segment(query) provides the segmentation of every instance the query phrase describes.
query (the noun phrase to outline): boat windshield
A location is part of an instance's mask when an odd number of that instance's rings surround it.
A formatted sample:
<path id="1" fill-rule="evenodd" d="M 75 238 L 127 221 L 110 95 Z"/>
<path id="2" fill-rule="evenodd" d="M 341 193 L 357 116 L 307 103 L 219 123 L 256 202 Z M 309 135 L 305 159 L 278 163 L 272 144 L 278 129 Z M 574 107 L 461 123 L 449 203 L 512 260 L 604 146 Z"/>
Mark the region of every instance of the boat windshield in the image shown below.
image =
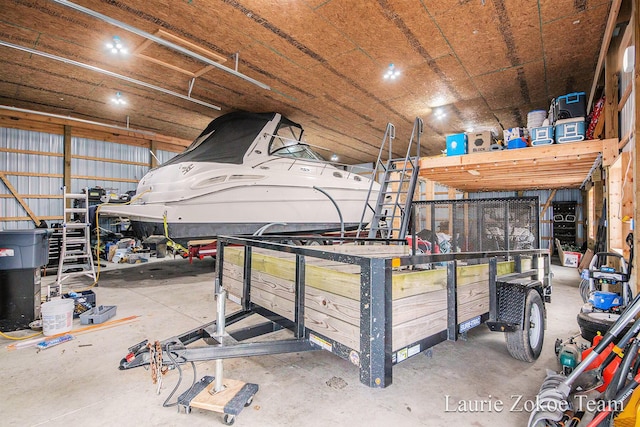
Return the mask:
<path id="1" fill-rule="evenodd" d="M 314 151 L 306 144 L 301 141 L 303 129 L 291 123 L 282 122 L 273 136 L 270 144 L 269 153 L 281 156 L 324 161 L 326 160 L 319 154 Z"/>

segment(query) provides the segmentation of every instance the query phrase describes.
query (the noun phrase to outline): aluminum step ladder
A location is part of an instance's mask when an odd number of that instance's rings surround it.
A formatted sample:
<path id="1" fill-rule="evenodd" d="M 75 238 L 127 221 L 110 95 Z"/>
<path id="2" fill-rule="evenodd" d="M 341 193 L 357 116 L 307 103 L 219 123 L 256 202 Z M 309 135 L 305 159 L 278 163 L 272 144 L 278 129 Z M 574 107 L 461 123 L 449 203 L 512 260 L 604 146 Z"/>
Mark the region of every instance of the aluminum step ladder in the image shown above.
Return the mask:
<path id="1" fill-rule="evenodd" d="M 420 138 L 423 131 L 423 122 L 421 118 L 416 118 L 404 158 L 393 158 L 392 148 L 395 137 L 395 128 L 393 124 L 388 123 L 382 142 L 374 170 L 371 184 L 357 233 L 357 237 L 364 237 L 366 225 L 365 218 L 369 212 L 373 212 L 373 216 L 369 224 L 367 238 L 405 239 L 410 222 L 411 204 L 417 183 L 419 174 Z M 380 191 L 374 207 L 369 202 L 374 180 L 380 176 Z M 388 146 L 388 160 L 384 164 L 382 157 L 386 146 Z M 415 155 L 411 157 L 411 152 L 415 147 Z"/>
<path id="2" fill-rule="evenodd" d="M 66 187 L 63 187 L 63 204 L 64 213 L 62 227 L 62 238 L 57 278 L 54 289 L 48 288 L 48 297 L 62 296 L 62 283 L 70 277 L 79 276 L 86 276 L 96 282 L 96 274 L 90 240 L 90 225 L 88 189 L 84 188 L 84 193 L 67 193 Z"/>

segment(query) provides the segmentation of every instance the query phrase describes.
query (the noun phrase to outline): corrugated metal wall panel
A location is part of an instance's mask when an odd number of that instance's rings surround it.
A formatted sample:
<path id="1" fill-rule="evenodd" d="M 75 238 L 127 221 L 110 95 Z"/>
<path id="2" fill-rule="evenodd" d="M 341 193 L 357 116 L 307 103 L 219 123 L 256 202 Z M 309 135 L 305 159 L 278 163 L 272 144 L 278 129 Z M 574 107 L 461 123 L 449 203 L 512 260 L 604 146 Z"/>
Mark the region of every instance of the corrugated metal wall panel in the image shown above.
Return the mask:
<path id="1" fill-rule="evenodd" d="M 72 179 L 72 191 L 79 191 L 84 188 L 101 187 L 118 196 L 132 190 L 136 189 L 137 183 L 148 170 L 149 152 L 147 148 L 83 138 L 73 138 L 72 139 L 72 149 L 74 155 L 131 162 L 144 163 L 144 165 L 139 165 L 123 163 L 84 159 L 72 159 L 72 170 L 74 176 L 87 177 Z M 137 182 L 127 182 L 127 180 L 134 180 Z M 112 178 L 107 180 L 101 178 Z"/>
<path id="2" fill-rule="evenodd" d="M 632 90 L 632 94 L 628 98 L 620 113 L 620 137 L 623 138 L 630 134 L 635 124 L 635 97 Z M 620 72 L 620 93 L 623 93 L 627 90 L 628 86 L 633 84 L 633 79 L 634 73 L 628 73 Z M 624 151 L 633 151 L 633 144 L 628 143 L 625 147 Z M 638 88 L 634 89 L 638 91 Z"/>
<path id="3" fill-rule="evenodd" d="M 61 194 L 62 178 L 12 175 L 11 173 L 48 174 L 63 175 L 63 159 L 61 155 L 56 156 L 1 152 L 0 157 L 0 169 L 7 174 L 7 178 L 19 195 L 47 195 L 56 196 Z M 0 128 L 0 140 L 7 149 L 61 154 L 63 149 L 63 136 L 39 132 L 16 129 Z M 35 227 L 32 220 L 8 221 L 2 221 L 1 218 L 16 217 L 29 217 L 15 197 L 1 198 L 0 219 L 0 229 L 23 229 Z M 37 217 L 62 216 L 62 203 L 60 199 L 52 198 L 33 198 L 25 197 L 24 200 Z M 4 185 L 0 185 L 0 194 L 11 194 Z"/>
<path id="4" fill-rule="evenodd" d="M 179 153 L 169 151 L 161 150 L 157 150 L 157 153 L 155 153 L 161 164 L 168 161 L 169 160 L 179 154 Z"/>

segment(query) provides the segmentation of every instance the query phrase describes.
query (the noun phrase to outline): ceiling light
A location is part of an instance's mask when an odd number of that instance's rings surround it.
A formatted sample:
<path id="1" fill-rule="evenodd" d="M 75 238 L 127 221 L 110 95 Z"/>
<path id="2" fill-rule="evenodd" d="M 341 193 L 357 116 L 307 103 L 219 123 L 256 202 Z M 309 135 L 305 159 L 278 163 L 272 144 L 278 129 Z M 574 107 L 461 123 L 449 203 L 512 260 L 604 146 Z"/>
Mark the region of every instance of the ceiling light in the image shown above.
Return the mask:
<path id="1" fill-rule="evenodd" d="M 337 162 L 339 159 L 339 157 L 335 154 L 333 154 L 330 159 L 333 162 Z"/>
<path id="2" fill-rule="evenodd" d="M 390 63 L 388 68 L 383 77 L 385 80 L 389 80 L 389 79 L 393 80 L 397 78 L 400 74 L 400 72 L 399 71 L 395 69 L 394 63 Z"/>
<path id="3" fill-rule="evenodd" d="M 106 46 L 113 54 L 117 54 L 119 53 L 123 54 L 127 54 L 127 50 L 118 36 L 113 36 L 113 37 L 112 41 L 106 44 Z"/>
<path id="4" fill-rule="evenodd" d="M 434 114 L 436 118 L 437 119 L 441 120 L 442 119 L 445 117 L 446 117 L 446 115 L 445 111 L 441 108 L 435 110 Z"/>
<path id="5" fill-rule="evenodd" d="M 126 105 L 127 103 L 126 101 L 122 96 L 121 92 L 117 91 L 119 92 L 116 92 L 115 97 L 111 98 L 112 103 L 113 103 L 116 105 Z"/>

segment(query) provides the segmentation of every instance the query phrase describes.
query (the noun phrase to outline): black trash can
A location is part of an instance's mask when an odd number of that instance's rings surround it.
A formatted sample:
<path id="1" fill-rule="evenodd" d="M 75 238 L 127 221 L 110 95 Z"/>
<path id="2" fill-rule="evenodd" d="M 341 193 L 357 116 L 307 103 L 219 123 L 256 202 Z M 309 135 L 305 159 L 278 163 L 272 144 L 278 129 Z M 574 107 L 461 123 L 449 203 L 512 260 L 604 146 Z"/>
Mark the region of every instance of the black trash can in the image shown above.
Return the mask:
<path id="1" fill-rule="evenodd" d="M 29 323 L 40 317 L 41 291 L 41 268 L 48 263 L 49 249 L 49 240 L 52 230 L 46 229 L 26 229 L 24 230 L 10 230 L 0 231 L 0 331 L 13 331 L 28 328 Z"/>

